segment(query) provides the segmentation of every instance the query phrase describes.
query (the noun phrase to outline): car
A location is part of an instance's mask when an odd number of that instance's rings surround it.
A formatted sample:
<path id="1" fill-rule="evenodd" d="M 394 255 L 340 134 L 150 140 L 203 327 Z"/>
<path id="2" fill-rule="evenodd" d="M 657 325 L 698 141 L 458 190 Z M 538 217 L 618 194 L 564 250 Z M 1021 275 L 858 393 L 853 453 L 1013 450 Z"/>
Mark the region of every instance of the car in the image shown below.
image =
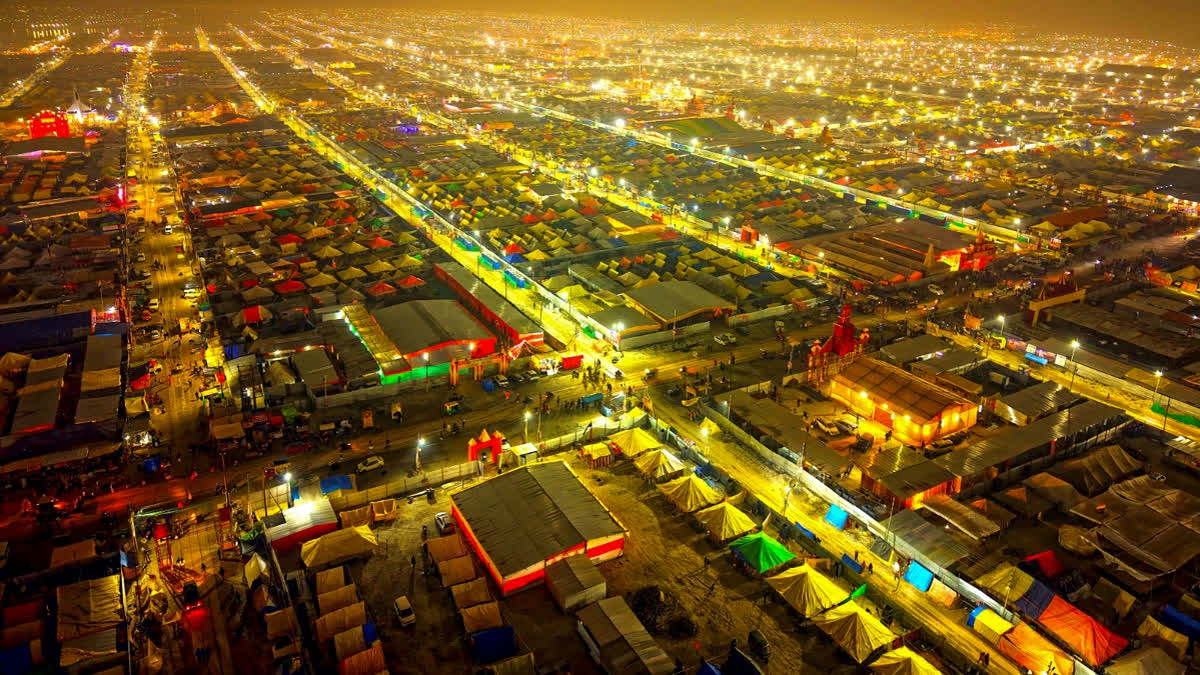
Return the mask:
<path id="1" fill-rule="evenodd" d="M 503 374 L 499 374 L 494 378 L 497 385 L 502 388 L 508 388 L 510 385 L 509 379 Z"/>
<path id="2" fill-rule="evenodd" d="M 717 344 L 721 346 L 727 346 L 733 343 L 728 339 L 727 334 L 719 334 L 714 336 L 713 337 L 713 341 Z"/>
<path id="3" fill-rule="evenodd" d="M 155 190 L 160 194 L 170 194 L 174 192 L 173 188 L 168 186 L 161 186 Z"/>
<path id="4" fill-rule="evenodd" d="M 857 430 L 857 424 L 843 419 L 837 419 L 834 423 L 836 427 L 846 434 L 854 434 Z"/>
<path id="5" fill-rule="evenodd" d="M 169 235 L 172 234 L 173 229 L 171 225 L 166 225 L 164 228 L 164 233 Z"/>
<path id="6" fill-rule="evenodd" d="M 815 418 L 813 424 L 819 431 L 829 436 L 836 436 L 840 435 L 840 430 L 835 426 L 820 418 Z"/>
<path id="7" fill-rule="evenodd" d="M 356 469 L 356 473 L 363 473 L 382 468 L 384 465 L 384 461 L 382 457 L 377 455 L 373 455 L 358 463 Z"/>
<path id="8" fill-rule="evenodd" d="M 455 524 L 447 512 L 440 512 L 435 515 L 434 522 L 439 534 L 444 535 L 455 533 Z"/>
<path id="9" fill-rule="evenodd" d="M 136 262 L 144 262 L 148 259 L 145 253 L 138 253 L 135 257 Z"/>
<path id="10" fill-rule="evenodd" d="M 734 330 L 738 334 L 744 336 L 750 336 L 750 329 L 743 325 L 737 325 Z"/>
<path id="11" fill-rule="evenodd" d="M 936 296 L 943 296 L 945 292 L 941 287 L 935 284 L 931 284 L 927 287 L 929 292 Z"/>
<path id="12" fill-rule="evenodd" d="M 415 616 L 410 602 L 406 596 L 400 596 L 395 599 L 393 603 L 393 609 L 397 619 L 401 626 L 405 627 L 414 625 L 416 621 Z"/>
<path id="13" fill-rule="evenodd" d="M 148 306 L 151 311 L 158 311 L 160 308 L 160 302 L 158 298 L 154 298 L 149 301 Z"/>

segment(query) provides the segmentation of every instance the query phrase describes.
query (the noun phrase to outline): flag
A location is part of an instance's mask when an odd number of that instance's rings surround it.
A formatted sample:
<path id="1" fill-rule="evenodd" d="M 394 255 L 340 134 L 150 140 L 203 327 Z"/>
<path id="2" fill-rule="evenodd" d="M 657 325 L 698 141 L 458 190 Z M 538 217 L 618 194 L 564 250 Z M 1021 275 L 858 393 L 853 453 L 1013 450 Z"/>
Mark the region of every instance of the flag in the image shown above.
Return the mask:
<path id="1" fill-rule="evenodd" d="M 865 595 L 867 590 L 867 584 L 864 583 L 854 590 L 846 599 L 842 604 L 843 604 L 861 596 Z"/>

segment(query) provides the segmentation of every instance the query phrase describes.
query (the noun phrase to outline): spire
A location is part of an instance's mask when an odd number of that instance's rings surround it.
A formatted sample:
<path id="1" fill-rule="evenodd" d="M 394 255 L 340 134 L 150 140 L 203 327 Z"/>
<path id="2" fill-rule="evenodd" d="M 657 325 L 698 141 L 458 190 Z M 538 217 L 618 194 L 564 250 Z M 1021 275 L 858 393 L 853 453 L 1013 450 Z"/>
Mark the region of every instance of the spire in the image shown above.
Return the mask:
<path id="1" fill-rule="evenodd" d="M 66 113 L 75 115 L 81 120 L 84 115 L 92 113 L 93 109 L 85 104 L 80 100 L 77 88 L 73 87 L 73 101 L 71 106 L 67 109 Z"/>

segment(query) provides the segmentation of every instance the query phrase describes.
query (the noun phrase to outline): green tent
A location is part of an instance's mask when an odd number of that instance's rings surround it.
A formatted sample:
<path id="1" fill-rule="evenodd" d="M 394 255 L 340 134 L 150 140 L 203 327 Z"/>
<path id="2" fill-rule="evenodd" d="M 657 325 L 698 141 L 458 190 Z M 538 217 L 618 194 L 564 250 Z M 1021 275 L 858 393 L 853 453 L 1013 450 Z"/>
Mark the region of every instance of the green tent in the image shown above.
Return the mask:
<path id="1" fill-rule="evenodd" d="M 740 558 L 761 574 L 778 567 L 794 559 L 795 555 L 778 542 L 765 533 L 759 532 L 744 537 L 733 542 L 730 547 Z"/>

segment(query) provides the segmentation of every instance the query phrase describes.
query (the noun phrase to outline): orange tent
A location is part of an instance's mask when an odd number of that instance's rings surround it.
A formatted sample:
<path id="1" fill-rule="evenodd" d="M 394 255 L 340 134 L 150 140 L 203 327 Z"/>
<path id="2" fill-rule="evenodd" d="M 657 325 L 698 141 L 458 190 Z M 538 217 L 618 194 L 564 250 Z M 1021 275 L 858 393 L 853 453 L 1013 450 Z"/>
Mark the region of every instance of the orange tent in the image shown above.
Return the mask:
<path id="1" fill-rule="evenodd" d="M 1113 633 L 1093 618 L 1056 595 L 1038 620 L 1044 628 L 1072 647 L 1079 656 L 1090 666 L 1095 667 L 1104 663 L 1121 651 L 1129 644 L 1127 640 Z"/>
<path id="2" fill-rule="evenodd" d="M 1053 665 L 1053 672 L 1060 675 L 1074 675 L 1074 662 L 1069 656 L 1038 633 L 1026 623 L 1021 623 L 1001 637 L 996 646 L 1000 652 L 1022 666 L 1036 673 L 1046 672 Z"/>

